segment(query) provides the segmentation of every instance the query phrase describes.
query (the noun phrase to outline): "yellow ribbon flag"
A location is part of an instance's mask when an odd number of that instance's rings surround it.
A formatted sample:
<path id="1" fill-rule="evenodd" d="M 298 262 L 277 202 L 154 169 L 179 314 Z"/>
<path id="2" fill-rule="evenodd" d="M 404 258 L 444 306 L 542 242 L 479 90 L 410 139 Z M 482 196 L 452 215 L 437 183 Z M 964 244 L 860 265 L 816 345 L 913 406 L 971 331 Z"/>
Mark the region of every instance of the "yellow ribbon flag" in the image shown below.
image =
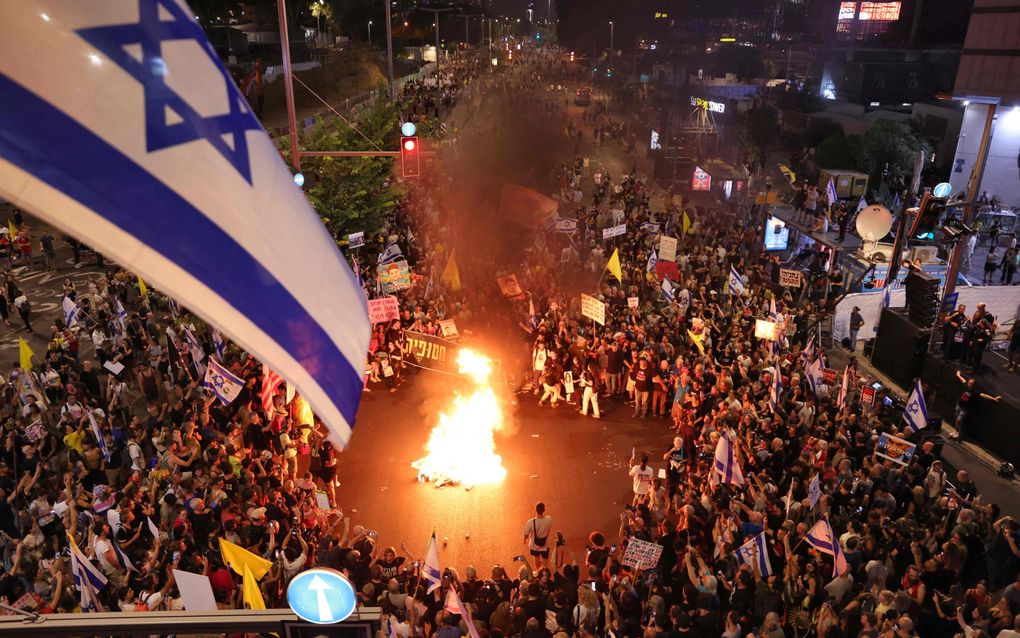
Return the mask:
<path id="1" fill-rule="evenodd" d="M 32 365 L 31 361 L 32 357 L 36 356 L 34 352 L 24 338 L 19 337 L 19 344 L 20 366 L 23 370 L 28 371 L 32 370 Z"/>
<path id="2" fill-rule="evenodd" d="M 459 291 L 461 288 L 459 269 L 455 260 L 455 254 L 452 250 L 450 256 L 444 268 L 442 275 L 442 280 L 446 282 L 454 291 Z"/>
<path id="3" fill-rule="evenodd" d="M 242 585 L 243 602 L 251 609 L 256 610 L 260 609 L 262 610 L 266 609 L 264 600 L 258 584 L 258 580 L 253 574 L 246 563 L 243 568 Z"/>
<path id="4" fill-rule="evenodd" d="M 682 222 L 682 232 L 685 236 L 689 232 L 692 226 L 692 222 L 685 209 L 682 214 L 683 215 Z"/>
<path id="5" fill-rule="evenodd" d="M 9 224 L 10 240 L 13 242 L 17 234 L 17 229 L 13 221 L 9 219 Z"/>
<path id="6" fill-rule="evenodd" d="M 223 561 L 226 565 L 230 566 L 233 571 L 243 577 L 248 569 L 256 580 L 260 579 L 273 567 L 271 562 L 237 545 L 223 539 L 219 538 L 220 549 Z"/>
<path id="7" fill-rule="evenodd" d="M 147 287 L 139 274 L 138 279 L 138 284 L 140 295 L 143 299 L 143 300 L 147 301 L 148 299 L 147 295 L 148 295 Z"/>
<path id="8" fill-rule="evenodd" d="M 704 346 L 702 342 L 704 336 L 695 334 L 690 330 L 688 328 L 688 335 L 698 348 L 701 354 L 705 354 L 705 350 Z"/>
<path id="9" fill-rule="evenodd" d="M 622 271 L 618 253 L 618 249 L 614 249 L 614 252 L 610 258 L 606 266 L 610 273 L 616 277 L 621 284 L 622 282 Z"/>

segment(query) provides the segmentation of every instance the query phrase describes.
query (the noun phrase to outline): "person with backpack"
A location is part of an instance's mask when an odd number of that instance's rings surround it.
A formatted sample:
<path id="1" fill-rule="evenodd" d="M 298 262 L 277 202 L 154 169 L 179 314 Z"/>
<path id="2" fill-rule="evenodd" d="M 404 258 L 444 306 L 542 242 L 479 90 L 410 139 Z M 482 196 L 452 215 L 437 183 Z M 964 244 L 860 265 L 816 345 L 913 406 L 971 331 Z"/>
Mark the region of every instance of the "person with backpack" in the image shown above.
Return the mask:
<path id="1" fill-rule="evenodd" d="M 527 521 L 523 529 L 524 541 L 528 546 L 529 552 L 534 559 L 536 569 L 540 569 L 548 559 L 550 550 L 549 543 L 549 536 L 552 530 L 552 517 L 545 515 L 545 504 L 540 502 L 535 505 L 536 515 Z"/>

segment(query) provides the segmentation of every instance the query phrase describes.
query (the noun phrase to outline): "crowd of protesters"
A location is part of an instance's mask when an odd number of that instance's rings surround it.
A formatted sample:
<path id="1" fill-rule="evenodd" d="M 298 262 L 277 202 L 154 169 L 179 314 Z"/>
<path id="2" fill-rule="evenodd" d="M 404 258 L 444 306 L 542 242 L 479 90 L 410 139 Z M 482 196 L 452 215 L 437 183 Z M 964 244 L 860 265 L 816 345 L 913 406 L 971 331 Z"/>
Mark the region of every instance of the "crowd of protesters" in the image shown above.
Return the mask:
<path id="1" fill-rule="evenodd" d="M 778 262 L 762 251 L 762 211 L 754 207 L 694 206 L 679 193 L 657 193 L 637 174 L 614 176 L 578 161 L 557 175 L 561 217 L 577 219 L 570 232 L 540 229 L 516 275 L 527 297 L 503 301 L 494 283 L 483 304 L 505 303 L 517 316 L 522 343 L 520 395 L 598 418 L 622 409 L 674 440 L 667 449 L 636 450 L 628 466 L 634 494 L 616 529 L 592 530 L 585 538 L 554 533 L 555 504 L 537 507 L 514 566 L 447 568 L 436 591 L 426 593 L 418 558 L 401 546 L 380 547 L 376 533 L 344 516 L 335 494 L 337 455 L 300 399 L 288 404 L 286 388 L 266 388 L 261 364 L 158 294 L 144 293 L 135 276 L 114 267 L 62 292 L 80 311 L 73 328 L 54 318 L 47 351 L 33 360 L 34 376 L 14 364 L 6 377 L 0 473 L 0 595 L 7 604 L 44 613 L 79 611 L 81 597 L 68 566 L 69 537 L 110 580 L 98 597 L 107 609 L 133 611 L 183 608 L 173 569 L 206 574 L 222 608 L 242 608 L 240 578 L 224 565 L 217 542 L 221 537 L 273 561 L 260 587 L 267 606 L 283 606 L 287 581 L 308 566 L 332 567 L 349 576 L 363 604 L 383 607 L 389 632 L 408 637 L 465 635 L 468 618 L 444 610 L 448 589 L 458 591 L 481 635 L 489 637 L 636 636 L 756 637 L 837 636 L 1016 636 L 1020 627 L 1020 525 L 986 500 L 964 470 L 951 475 L 935 444 L 907 431 L 899 414 L 880 400 L 866 405 L 859 370 L 850 361 L 845 394 L 840 375 L 809 387 L 805 369 L 817 359 L 833 368 L 813 329 L 825 309 L 823 299 L 796 300 L 778 284 Z M 395 242 L 415 269 L 398 321 L 379 323 L 374 333 L 365 389 L 399 386 L 404 329 L 438 334 L 444 317 L 471 324 L 482 302 L 440 278 L 449 252 L 437 203 L 451 183 L 437 176 L 413 187 L 383 233 L 368 239 L 359 269 L 370 292 L 375 289 L 375 257 Z M 214 355 L 246 382 L 240 396 L 226 407 L 201 387 L 201 358 Z M 849 569 L 836 570 L 833 558 L 804 539 L 820 519 L 829 523 Z M 918 442 L 916 452 L 905 466 L 875 453 L 881 432 Z M 621 563 L 627 547 L 637 539 L 663 547 L 657 566 L 637 571 Z M 718 476 L 713 460 L 721 437 L 731 441 L 743 481 Z M 762 534 L 769 564 L 739 561 L 737 549 Z M 605 303 L 605 319 L 597 324 L 580 312 L 581 291 Z M 771 319 L 781 327 L 778 342 L 755 337 L 756 319 Z M 678 239 L 676 259 L 661 267 L 660 234 Z M 517 56 L 518 74 L 545 60 L 525 51 Z M 605 243 L 601 230 L 624 223 L 628 234 Z M 411 90 L 433 97 L 417 111 L 423 116 L 441 88 L 421 85 Z M 476 69 L 466 63 L 451 85 L 465 86 Z M 603 272 L 614 252 L 621 263 L 619 275 Z"/>

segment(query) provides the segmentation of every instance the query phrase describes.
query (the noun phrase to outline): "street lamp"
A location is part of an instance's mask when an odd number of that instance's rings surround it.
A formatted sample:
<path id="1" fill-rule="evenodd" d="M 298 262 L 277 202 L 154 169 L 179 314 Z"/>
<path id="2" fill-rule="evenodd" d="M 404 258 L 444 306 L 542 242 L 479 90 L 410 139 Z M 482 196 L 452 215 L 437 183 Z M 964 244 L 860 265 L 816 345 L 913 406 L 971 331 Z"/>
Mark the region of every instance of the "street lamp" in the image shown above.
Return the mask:
<path id="1" fill-rule="evenodd" d="M 368 39 L 369 49 L 372 50 L 371 25 L 372 27 L 373 21 L 369 20 L 367 25 L 368 31 Z"/>
<path id="2" fill-rule="evenodd" d="M 608 67 L 610 75 L 611 75 L 613 68 L 612 61 L 613 57 L 614 43 L 614 21 L 609 21 L 611 39 L 610 44 L 610 48 L 608 60 Z"/>
<path id="3" fill-rule="evenodd" d="M 321 7 L 320 10 L 316 12 L 317 24 L 317 29 L 316 33 L 317 35 L 317 39 L 321 44 L 321 26 L 320 22 L 322 11 Z M 325 0 L 319 0 L 319 4 L 322 8 L 325 4 Z"/>

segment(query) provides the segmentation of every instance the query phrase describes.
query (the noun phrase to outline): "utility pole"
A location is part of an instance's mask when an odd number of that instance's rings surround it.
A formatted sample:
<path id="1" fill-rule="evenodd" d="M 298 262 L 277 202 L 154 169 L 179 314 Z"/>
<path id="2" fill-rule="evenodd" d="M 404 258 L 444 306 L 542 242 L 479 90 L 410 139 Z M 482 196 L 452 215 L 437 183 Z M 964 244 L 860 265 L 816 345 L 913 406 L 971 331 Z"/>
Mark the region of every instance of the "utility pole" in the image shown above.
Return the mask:
<path id="1" fill-rule="evenodd" d="M 395 99 L 393 60 L 392 23 L 391 8 L 392 0 L 384 0 L 385 6 L 386 33 L 387 55 L 387 70 L 389 98 L 392 103 Z"/>
<path id="2" fill-rule="evenodd" d="M 295 170 L 300 171 L 300 154 L 298 144 L 299 133 L 297 128 L 295 103 L 292 76 L 286 8 L 286 0 L 277 0 L 278 17 L 280 32 L 282 55 L 282 65 L 284 69 L 284 76 L 285 96 L 288 113 L 288 122 L 290 137 L 291 159 Z"/>
<path id="3" fill-rule="evenodd" d="M 439 25 L 439 13 L 448 12 L 453 10 L 451 7 L 446 9 L 421 9 L 424 11 L 431 12 L 434 16 L 435 38 L 436 64 L 436 71 L 438 72 L 440 64 L 440 48 Z"/>
<path id="4" fill-rule="evenodd" d="M 608 60 L 608 66 L 610 74 L 611 74 L 613 70 L 613 66 L 612 62 L 613 60 L 614 46 L 614 21 L 609 21 L 611 39 L 610 40 L 610 46 Z"/>
<path id="5" fill-rule="evenodd" d="M 907 241 L 906 235 L 909 227 L 907 223 L 908 211 L 911 198 L 920 193 L 920 182 L 925 156 L 924 151 L 918 151 L 915 160 L 913 177 L 909 194 L 905 197 L 897 226 L 897 230 L 893 246 L 893 251 L 886 277 L 885 287 L 891 286 L 896 280 L 902 259 L 901 255 Z"/>

